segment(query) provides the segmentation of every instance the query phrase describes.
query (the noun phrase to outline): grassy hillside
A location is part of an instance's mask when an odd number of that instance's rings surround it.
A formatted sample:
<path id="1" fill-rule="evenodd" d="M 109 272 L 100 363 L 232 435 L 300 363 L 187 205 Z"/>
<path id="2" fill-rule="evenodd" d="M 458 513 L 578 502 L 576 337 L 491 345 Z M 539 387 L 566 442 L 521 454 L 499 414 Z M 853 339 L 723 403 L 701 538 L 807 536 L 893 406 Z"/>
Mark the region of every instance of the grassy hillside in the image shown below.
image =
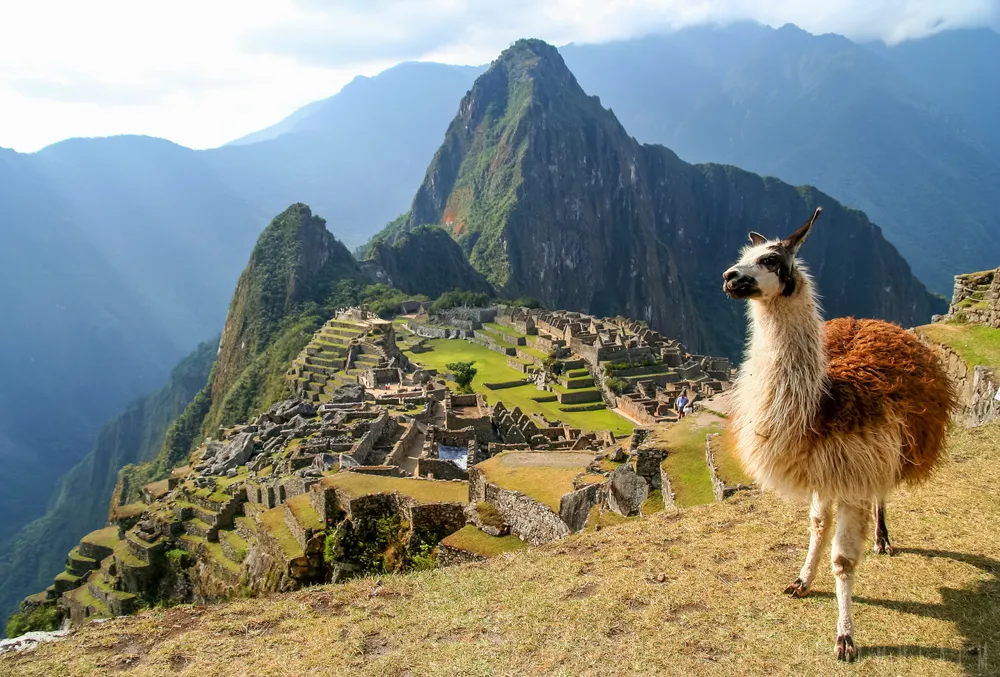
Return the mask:
<path id="1" fill-rule="evenodd" d="M 119 667 L 138 677 L 173 672 L 203 676 L 236 674 L 467 675 L 532 674 L 688 674 L 989 675 L 1000 670 L 1000 512 L 993 489 L 1000 480 L 1000 424 L 955 432 L 950 443 L 951 463 L 926 487 L 899 492 L 888 514 L 899 555 L 870 558 L 863 563 L 857 586 L 855 615 L 862 658 L 852 666 L 837 664 L 831 655 L 837 609 L 829 570 L 820 573 L 813 596 L 802 601 L 784 597 L 780 590 L 795 576 L 805 553 L 807 518 L 806 506 L 787 504 L 770 495 L 745 494 L 728 503 L 659 514 L 476 565 L 373 579 L 218 606 L 160 609 L 83 628 L 66 641 L 44 646 L 24 657 L 0 657 L 0 672 L 13 675 L 61 674 L 98 675 Z"/>

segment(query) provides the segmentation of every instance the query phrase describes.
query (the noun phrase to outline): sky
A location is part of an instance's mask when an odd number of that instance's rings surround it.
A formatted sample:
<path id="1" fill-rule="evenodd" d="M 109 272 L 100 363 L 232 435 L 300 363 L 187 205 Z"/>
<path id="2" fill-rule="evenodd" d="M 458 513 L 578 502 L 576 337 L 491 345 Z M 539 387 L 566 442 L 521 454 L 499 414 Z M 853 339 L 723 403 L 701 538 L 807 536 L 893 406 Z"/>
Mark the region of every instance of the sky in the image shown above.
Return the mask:
<path id="1" fill-rule="evenodd" d="M 859 41 L 882 40 L 892 44 L 957 27 L 1000 26 L 1000 0 L 505 0 L 175 0 L 169 4 L 138 0 L 4 0 L 0 5 L 0 146 L 28 153 L 68 137 L 143 134 L 162 137 L 193 148 L 215 147 L 276 122 L 311 101 L 331 96 L 357 75 L 373 75 L 403 60 L 425 60 L 461 64 L 486 64 L 518 37 L 538 37 L 555 44 L 600 42 L 668 31 L 692 25 L 752 19 L 775 27 L 791 22 L 813 33 L 837 32 Z"/>

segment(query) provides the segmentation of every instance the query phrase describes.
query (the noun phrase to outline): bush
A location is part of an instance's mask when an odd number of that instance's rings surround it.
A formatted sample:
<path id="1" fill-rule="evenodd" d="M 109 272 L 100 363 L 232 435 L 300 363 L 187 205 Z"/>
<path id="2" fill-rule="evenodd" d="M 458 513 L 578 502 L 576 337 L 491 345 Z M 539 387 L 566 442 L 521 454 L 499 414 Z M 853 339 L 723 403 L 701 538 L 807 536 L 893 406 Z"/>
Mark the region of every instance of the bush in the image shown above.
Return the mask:
<path id="1" fill-rule="evenodd" d="M 614 377 L 610 377 L 606 379 L 605 384 L 615 395 L 621 395 L 628 387 L 628 383 L 622 379 Z"/>
<path id="2" fill-rule="evenodd" d="M 460 361 L 446 364 L 446 368 L 452 373 L 455 381 L 459 388 L 460 392 L 467 393 L 472 393 L 471 383 L 477 372 L 473 365 L 474 361 Z"/>
<path id="3" fill-rule="evenodd" d="M 6 626 L 7 637 L 13 638 L 29 632 L 38 631 L 50 631 L 57 630 L 62 620 L 62 616 L 57 606 L 39 606 L 30 611 L 21 610 L 11 615 Z"/>
<path id="4" fill-rule="evenodd" d="M 437 557 L 433 546 L 428 543 L 420 543 L 414 548 L 412 548 L 408 556 L 408 567 L 410 570 L 419 571 L 429 570 L 437 568 Z"/>

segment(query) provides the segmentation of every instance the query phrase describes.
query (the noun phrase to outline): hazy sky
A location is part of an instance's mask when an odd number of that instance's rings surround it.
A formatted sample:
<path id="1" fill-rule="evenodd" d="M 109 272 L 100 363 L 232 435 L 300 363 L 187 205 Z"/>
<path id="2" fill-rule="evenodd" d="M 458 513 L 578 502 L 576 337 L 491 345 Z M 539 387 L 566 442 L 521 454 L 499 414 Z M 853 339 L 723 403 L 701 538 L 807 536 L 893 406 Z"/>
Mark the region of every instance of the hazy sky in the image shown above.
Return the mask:
<path id="1" fill-rule="evenodd" d="M 518 37 L 539 37 L 558 45 L 570 42 L 601 42 L 702 23 L 752 19 L 777 27 L 790 21 L 813 33 L 836 32 L 858 40 L 882 39 L 892 43 L 949 28 L 1000 24 L 1000 0 L 506 0 L 358 0 L 324 2 L 320 0 L 182 0 L 155 3 L 142 0 L 3 0 L 0 10 L 0 146 L 28 152 L 68 137 L 137 133 L 160 136 L 194 148 L 213 147 L 276 122 L 307 102 L 332 95 L 357 74 L 372 75 L 402 60 L 423 59 L 469 64 L 486 63 Z"/>

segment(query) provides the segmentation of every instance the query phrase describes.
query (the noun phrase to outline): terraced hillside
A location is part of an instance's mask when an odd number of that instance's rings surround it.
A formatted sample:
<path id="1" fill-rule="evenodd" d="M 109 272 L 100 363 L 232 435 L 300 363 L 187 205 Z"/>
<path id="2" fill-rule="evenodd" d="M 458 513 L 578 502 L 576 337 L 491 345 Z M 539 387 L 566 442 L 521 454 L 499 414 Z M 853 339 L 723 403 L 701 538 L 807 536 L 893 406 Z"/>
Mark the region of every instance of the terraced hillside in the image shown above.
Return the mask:
<path id="1" fill-rule="evenodd" d="M 832 653 L 836 611 L 831 574 L 822 570 L 811 598 L 791 600 L 780 592 L 798 571 L 807 543 L 808 507 L 747 491 L 721 504 L 666 511 L 540 547 L 522 549 L 490 561 L 436 571 L 366 578 L 339 585 L 216 606 L 161 609 L 82 628 L 65 641 L 44 645 L 29 654 L 0 657 L 0 672 L 14 676 L 46 674 L 102 675 L 122 666 L 137 677 L 180 672 L 207 676 L 235 674 L 468 675 L 532 674 L 621 675 L 841 674 L 845 675 L 994 676 L 1000 664 L 1000 514 L 993 489 L 1000 481 L 1000 422 L 976 429 L 955 429 L 949 440 L 949 464 L 926 486 L 897 492 L 891 518 L 898 555 L 867 558 L 861 565 L 854 603 L 860 661 L 850 666 L 835 663 Z"/>
<path id="2" fill-rule="evenodd" d="M 308 344 L 294 361 L 288 373 L 293 392 L 316 403 L 327 402 L 334 391 L 341 386 L 358 382 L 358 378 L 365 370 L 386 367 L 393 355 L 397 354 L 392 324 L 375 318 L 358 320 L 344 313 L 324 323 Z"/>

